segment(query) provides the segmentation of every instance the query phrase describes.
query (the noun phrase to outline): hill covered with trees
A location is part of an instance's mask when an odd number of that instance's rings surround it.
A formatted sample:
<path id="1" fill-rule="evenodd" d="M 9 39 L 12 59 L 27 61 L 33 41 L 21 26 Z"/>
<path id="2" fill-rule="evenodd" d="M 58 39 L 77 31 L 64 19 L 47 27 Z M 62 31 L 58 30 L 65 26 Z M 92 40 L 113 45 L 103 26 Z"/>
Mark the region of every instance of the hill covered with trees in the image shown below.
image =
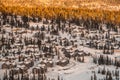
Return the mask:
<path id="1" fill-rule="evenodd" d="M 119 6 L 120 1 L 118 0 L 1 0 L 0 3 L 0 11 L 6 13 L 18 14 L 19 15 L 34 16 L 43 18 L 53 19 L 53 18 L 70 19 L 76 19 L 83 18 L 85 19 L 90 18 L 94 19 L 99 20 L 110 22 L 120 23 L 120 4 Z"/>

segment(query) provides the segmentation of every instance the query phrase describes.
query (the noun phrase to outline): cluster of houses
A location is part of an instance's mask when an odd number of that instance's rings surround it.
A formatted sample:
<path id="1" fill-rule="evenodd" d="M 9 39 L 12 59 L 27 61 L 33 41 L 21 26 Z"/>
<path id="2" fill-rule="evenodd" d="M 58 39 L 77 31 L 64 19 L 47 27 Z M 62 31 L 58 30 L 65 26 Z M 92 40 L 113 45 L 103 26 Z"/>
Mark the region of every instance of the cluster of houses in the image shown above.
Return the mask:
<path id="1" fill-rule="evenodd" d="M 90 51 L 85 50 L 81 48 L 80 47 L 80 46 L 102 50 L 104 54 L 114 54 L 114 49 L 119 49 L 120 45 L 120 41 L 119 40 L 120 38 L 119 31 L 114 30 L 111 26 L 111 29 L 107 28 L 108 25 L 104 23 L 99 23 L 99 27 L 93 26 L 89 28 L 85 23 L 81 23 L 81 25 L 77 25 L 72 23 L 69 22 L 71 21 L 66 21 L 48 20 L 44 19 L 40 20 L 37 18 L 33 18 L 37 20 L 35 21 L 32 20 L 34 19 L 23 16 L 9 15 L 1 14 L 0 17 L 0 64 L 1 64 L 0 68 L 3 69 L 11 70 L 11 69 L 17 73 L 21 73 L 21 69 L 24 73 L 29 73 L 31 70 L 33 74 L 43 73 L 42 74 L 47 72 L 49 68 L 53 67 L 58 66 L 64 67 L 70 64 L 70 59 L 72 59 L 79 62 L 84 62 L 84 57 L 89 56 L 91 55 Z M 93 22 L 90 24 L 94 24 L 94 20 Z"/>

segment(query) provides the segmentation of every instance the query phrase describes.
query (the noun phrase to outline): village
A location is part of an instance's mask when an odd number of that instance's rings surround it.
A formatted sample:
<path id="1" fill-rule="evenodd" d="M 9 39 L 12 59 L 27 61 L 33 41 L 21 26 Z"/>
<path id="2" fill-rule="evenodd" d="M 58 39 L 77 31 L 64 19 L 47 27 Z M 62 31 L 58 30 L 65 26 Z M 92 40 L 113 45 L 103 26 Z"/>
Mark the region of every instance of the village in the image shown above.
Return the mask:
<path id="1" fill-rule="evenodd" d="M 64 20 L 56 19 L 50 20 L 46 19 L 42 19 L 35 17 L 30 17 L 15 15 L 8 14 L 4 14 L 0 13 L 0 79 L 3 80 L 118 80 L 120 79 L 119 75 L 120 65 L 120 26 L 110 23 L 101 22 L 90 19 L 81 19 L 77 21 L 69 20 Z"/>

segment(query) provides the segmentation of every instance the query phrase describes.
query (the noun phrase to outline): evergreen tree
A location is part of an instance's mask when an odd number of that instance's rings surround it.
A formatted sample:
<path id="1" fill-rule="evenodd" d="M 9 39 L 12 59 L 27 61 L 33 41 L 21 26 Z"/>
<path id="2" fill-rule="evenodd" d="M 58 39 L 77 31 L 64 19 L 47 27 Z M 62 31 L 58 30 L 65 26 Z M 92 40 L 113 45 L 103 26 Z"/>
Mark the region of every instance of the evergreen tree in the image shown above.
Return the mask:
<path id="1" fill-rule="evenodd" d="M 94 80 L 97 80 L 97 77 L 95 72 L 94 75 Z"/>

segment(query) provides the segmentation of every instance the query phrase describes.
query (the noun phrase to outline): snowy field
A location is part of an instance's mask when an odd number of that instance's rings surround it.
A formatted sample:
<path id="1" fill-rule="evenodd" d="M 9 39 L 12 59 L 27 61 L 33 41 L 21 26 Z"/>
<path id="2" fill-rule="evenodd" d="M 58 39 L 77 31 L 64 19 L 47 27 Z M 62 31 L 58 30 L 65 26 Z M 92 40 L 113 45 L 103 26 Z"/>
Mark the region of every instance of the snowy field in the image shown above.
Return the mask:
<path id="1" fill-rule="evenodd" d="M 63 67 L 63 66 L 56 65 L 56 61 L 58 60 L 58 56 L 57 54 L 56 56 L 54 52 L 53 54 L 55 55 L 53 58 L 50 58 L 53 63 L 54 63 L 53 67 L 48 67 L 48 71 L 46 72 L 47 78 L 47 80 L 51 79 L 52 80 L 58 80 L 58 76 L 60 76 L 60 79 L 63 80 L 91 80 L 91 76 L 95 75 L 94 74 L 95 71 L 98 79 L 99 80 L 100 80 L 106 76 L 97 73 L 99 68 L 104 68 L 105 66 L 107 71 L 107 69 L 111 71 L 114 70 L 116 70 L 116 67 L 112 65 L 102 65 L 94 64 L 93 61 L 93 56 L 97 56 L 101 54 L 103 55 L 107 55 L 108 54 L 103 54 L 103 50 L 95 49 L 96 48 L 91 48 L 86 45 L 86 42 L 89 42 L 90 39 L 87 39 L 88 36 L 94 36 L 95 34 L 101 36 L 101 35 L 97 29 L 97 33 L 92 33 L 86 34 L 84 38 L 82 40 L 80 36 L 81 32 L 79 30 L 80 27 L 83 27 L 81 26 L 71 25 L 72 30 L 72 34 L 70 34 L 67 32 L 59 31 L 59 35 L 51 35 L 50 32 L 47 32 L 48 27 L 47 23 L 46 25 L 44 25 L 46 29 L 47 30 L 42 32 L 44 32 L 46 37 L 45 38 L 42 43 L 44 43 L 48 46 L 52 44 L 46 43 L 48 37 L 52 38 L 50 39 L 52 40 L 57 39 L 57 41 L 52 43 L 57 44 L 56 48 L 59 53 L 61 59 L 64 59 L 65 56 L 62 50 L 62 48 L 69 49 L 71 49 L 71 55 L 74 54 L 73 50 L 78 50 L 82 51 L 86 53 L 90 53 L 90 55 L 88 56 L 84 56 L 84 62 L 75 61 L 74 58 L 72 58 L 69 60 L 69 64 Z M 4 34 L 0 34 L 1 38 L 3 36 L 6 38 L 10 38 L 12 37 L 8 35 L 9 31 L 11 33 L 12 31 L 14 38 L 15 36 L 15 43 L 12 45 L 10 46 L 19 45 L 24 45 L 22 50 L 21 48 L 21 55 L 28 57 L 28 56 L 33 55 L 38 55 L 44 52 L 39 52 L 38 46 L 37 45 L 33 45 L 34 47 L 37 46 L 37 48 L 33 49 L 31 48 L 29 49 L 28 46 L 25 46 L 24 39 L 26 37 L 30 39 L 31 38 L 36 41 L 38 39 L 34 38 L 35 34 L 39 32 L 39 30 L 34 30 L 22 28 L 15 28 L 5 27 L 5 24 L 3 28 L 2 26 L 2 30 L 4 30 L 7 32 Z M 74 42 L 75 40 L 74 45 L 77 45 L 77 47 L 73 47 L 72 45 L 66 46 L 62 46 L 59 44 L 59 40 L 62 39 L 67 39 L 68 41 L 73 40 Z M 7 63 L 7 61 L 4 61 L 5 57 L 2 56 L 2 51 L 5 50 L 5 47 L 2 47 L 0 59 L 1 59 L 0 64 L 1 69 L 0 70 L 0 74 L 1 80 L 3 76 L 5 71 L 7 70 L 1 68 L 3 63 Z M 34 62 L 34 66 L 29 68 L 28 71 L 28 72 L 31 78 L 32 75 L 32 70 L 33 68 L 38 66 L 40 62 L 40 60 L 44 58 L 44 57 L 37 60 L 33 60 Z M 115 56 L 116 57 L 120 58 L 119 49 L 115 49 L 115 50 L 114 54 L 110 55 L 107 56 L 111 57 L 114 61 Z M 17 64 L 17 67 L 23 67 L 18 65 L 18 55 L 10 55 L 7 57 L 12 57 L 17 59 L 13 60 L 13 63 Z M 37 25 L 40 29 L 43 24 L 41 23 L 30 23 L 30 26 L 33 27 L 37 27 Z M 25 50 L 28 50 L 26 49 L 33 51 L 37 51 L 35 53 L 27 54 L 25 54 Z M 20 48 L 15 48 L 8 51 L 13 51 L 17 52 L 19 49 Z M 17 43 L 19 42 L 16 42 L 20 40 L 20 38 L 22 43 Z M 66 30 L 68 27 L 68 25 L 66 25 Z M 77 35 L 77 37 L 72 37 L 75 35 Z M 101 34 L 104 35 L 108 32 Z M 87 29 L 84 29 L 84 31 L 87 31 Z M 119 67 L 117 70 L 120 71 Z M 102 40 L 102 38 L 98 39 L 101 40 Z M 51 26 L 53 25 L 48 25 Z M 105 29 L 107 30 L 106 27 Z M 17 35 L 16 33 L 17 31 Z M 105 40 L 104 38 L 103 40 Z M 82 54 L 81 52 L 80 54 Z M 112 34 L 112 31 L 111 32 Z"/>

